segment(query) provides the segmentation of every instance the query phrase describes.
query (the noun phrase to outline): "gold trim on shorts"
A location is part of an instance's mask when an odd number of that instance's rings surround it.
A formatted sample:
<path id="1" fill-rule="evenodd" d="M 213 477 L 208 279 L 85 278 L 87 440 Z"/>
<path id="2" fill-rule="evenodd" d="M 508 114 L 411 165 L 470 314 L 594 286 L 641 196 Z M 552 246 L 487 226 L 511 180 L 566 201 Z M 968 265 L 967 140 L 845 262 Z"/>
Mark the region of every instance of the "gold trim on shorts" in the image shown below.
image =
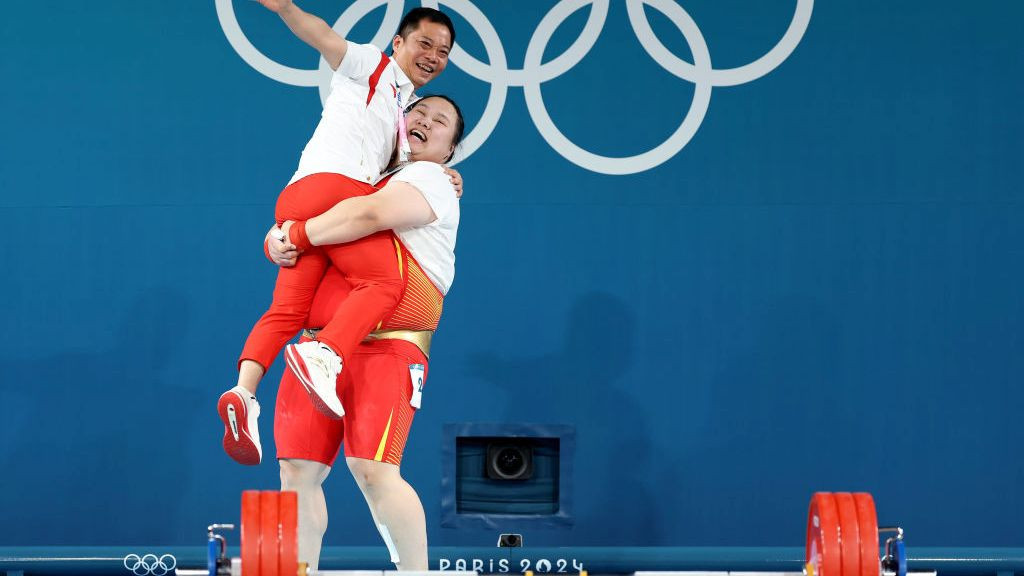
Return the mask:
<path id="1" fill-rule="evenodd" d="M 405 330 L 397 329 L 395 330 L 376 330 L 367 335 L 363 342 L 393 339 L 407 341 L 417 346 L 428 359 L 433 333 L 431 330 Z M 321 329 L 304 329 L 302 333 L 303 336 L 310 339 L 315 339 Z"/>

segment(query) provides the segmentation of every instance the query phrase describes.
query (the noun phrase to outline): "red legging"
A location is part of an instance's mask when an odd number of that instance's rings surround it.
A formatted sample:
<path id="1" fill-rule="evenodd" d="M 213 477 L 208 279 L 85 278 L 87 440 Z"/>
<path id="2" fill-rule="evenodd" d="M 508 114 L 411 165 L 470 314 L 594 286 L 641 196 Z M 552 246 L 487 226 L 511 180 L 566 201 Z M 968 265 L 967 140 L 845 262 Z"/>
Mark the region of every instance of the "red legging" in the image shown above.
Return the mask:
<path id="1" fill-rule="evenodd" d="M 312 248 L 302 253 L 294 267 L 280 267 L 271 306 L 255 325 L 246 341 L 240 359 L 257 361 L 266 371 L 286 343 L 305 326 L 316 290 L 328 266 L 337 267 L 353 289 L 337 308 L 331 320 L 318 335 L 317 339 L 332 348 L 345 361 L 358 344 L 395 308 L 401 298 L 404 286 L 392 233 L 386 230 L 349 243 Z M 317 173 L 303 178 L 287 186 L 278 197 L 275 216 L 279 224 L 287 220 L 306 220 L 323 213 L 344 199 L 371 194 L 377 190 L 372 185 L 337 174 Z"/>

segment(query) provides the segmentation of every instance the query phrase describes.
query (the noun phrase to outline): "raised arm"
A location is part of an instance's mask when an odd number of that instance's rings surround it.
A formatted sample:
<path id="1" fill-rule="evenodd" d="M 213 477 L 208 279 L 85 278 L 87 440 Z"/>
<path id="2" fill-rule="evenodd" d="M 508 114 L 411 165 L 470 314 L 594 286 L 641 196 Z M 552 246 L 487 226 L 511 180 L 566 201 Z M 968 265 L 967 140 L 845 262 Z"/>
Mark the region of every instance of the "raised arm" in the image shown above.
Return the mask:
<path id="1" fill-rule="evenodd" d="M 299 38 L 320 52 L 332 69 L 336 69 L 344 58 L 347 51 L 347 41 L 335 32 L 325 21 L 318 17 L 302 10 L 290 0 L 258 0 L 262 5 L 279 15 L 293 33 Z"/>
<path id="2" fill-rule="evenodd" d="M 354 241 L 379 231 L 428 225 L 436 219 L 433 209 L 418 188 L 406 182 L 393 181 L 374 194 L 344 200 L 326 212 L 305 222 L 297 223 L 286 230 L 289 239 L 302 250 L 309 245 L 315 246 L 337 244 Z"/>

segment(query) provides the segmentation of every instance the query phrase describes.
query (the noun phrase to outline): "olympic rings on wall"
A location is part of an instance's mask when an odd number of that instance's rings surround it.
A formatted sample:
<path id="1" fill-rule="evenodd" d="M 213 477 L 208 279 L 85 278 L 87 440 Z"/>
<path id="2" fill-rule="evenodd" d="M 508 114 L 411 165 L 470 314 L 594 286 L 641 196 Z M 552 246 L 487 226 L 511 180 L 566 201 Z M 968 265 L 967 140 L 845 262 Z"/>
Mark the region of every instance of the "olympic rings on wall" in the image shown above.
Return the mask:
<path id="1" fill-rule="evenodd" d="M 777 44 L 761 57 L 745 65 L 729 69 L 713 69 L 708 46 L 696 22 L 676 0 L 625 0 L 630 24 L 641 45 L 657 64 L 673 75 L 695 85 L 694 97 L 685 118 L 667 140 L 650 150 L 633 156 L 617 157 L 600 156 L 584 149 L 568 139 L 556 126 L 544 104 L 541 85 L 565 73 L 582 61 L 597 42 L 609 9 L 609 0 L 560 0 L 542 19 L 530 39 L 522 69 L 509 69 L 501 38 L 485 14 L 470 0 L 420 0 L 423 6 L 438 8 L 442 5 L 466 19 L 482 40 L 489 64 L 483 63 L 455 44 L 448 61 L 476 79 L 490 83 L 490 93 L 481 119 L 466 136 L 454 163 L 469 157 L 486 141 L 499 122 L 509 87 L 522 87 L 528 111 L 541 136 L 558 153 L 571 162 L 593 172 L 618 175 L 638 173 L 654 168 L 676 155 L 696 134 L 708 109 L 713 87 L 726 87 L 749 83 L 770 73 L 789 57 L 800 42 L 809 24 L 814 0 L 797 0 L 794 15 L 788 28 Z M 331 69 L 321 57 L 318 69 L 300 69 L 284 66 L 267 57 L 252 45 L 238 23 L 231 0 L 215 0 L 219 21 L 230 44 L 246 63 L 271 79 L 294 86 L 319 87 L 322 101 L 329 93 Z M 405 0 L 356 0 L 342 14 L 332 27 L 339 35 L 346 36 L 358 21 L 382 5 L 386 6 L 385 14 L 371 44 L 383 47 L 389 44 L 405 9 Z M 672 54 L 655 35 L 644 12 L 644 4 L 659 11 L 680 30 L 689 46 L 694 62 L 689 63 Z M 546 62 L 541 62 L 544 52 L 555 30 L 574 13 L 589 5 L 590 12 L 582 33 L 565 52 Z"/>

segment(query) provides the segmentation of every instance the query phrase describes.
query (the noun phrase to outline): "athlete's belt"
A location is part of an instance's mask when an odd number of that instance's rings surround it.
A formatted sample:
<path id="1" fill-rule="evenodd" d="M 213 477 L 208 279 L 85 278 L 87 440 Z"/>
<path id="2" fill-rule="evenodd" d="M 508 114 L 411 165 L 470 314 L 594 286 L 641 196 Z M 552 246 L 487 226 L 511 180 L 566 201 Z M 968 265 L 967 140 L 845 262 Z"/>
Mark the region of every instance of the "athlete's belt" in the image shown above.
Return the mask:
<path id="1" fill-rule="evenodd" d="M 433 332 L 429 330 L 406 330 L 396 329 L 394 330 L 381 330 L 370 332 L 362 342 L 368 342 L 378 340 L 387 340 L 394 339 L 406 341 L 416 345 L 429 359 L 429 353 Z M 314 339 L 321 329 L 304 329 L 302 335 L 307 338 Z"/>

